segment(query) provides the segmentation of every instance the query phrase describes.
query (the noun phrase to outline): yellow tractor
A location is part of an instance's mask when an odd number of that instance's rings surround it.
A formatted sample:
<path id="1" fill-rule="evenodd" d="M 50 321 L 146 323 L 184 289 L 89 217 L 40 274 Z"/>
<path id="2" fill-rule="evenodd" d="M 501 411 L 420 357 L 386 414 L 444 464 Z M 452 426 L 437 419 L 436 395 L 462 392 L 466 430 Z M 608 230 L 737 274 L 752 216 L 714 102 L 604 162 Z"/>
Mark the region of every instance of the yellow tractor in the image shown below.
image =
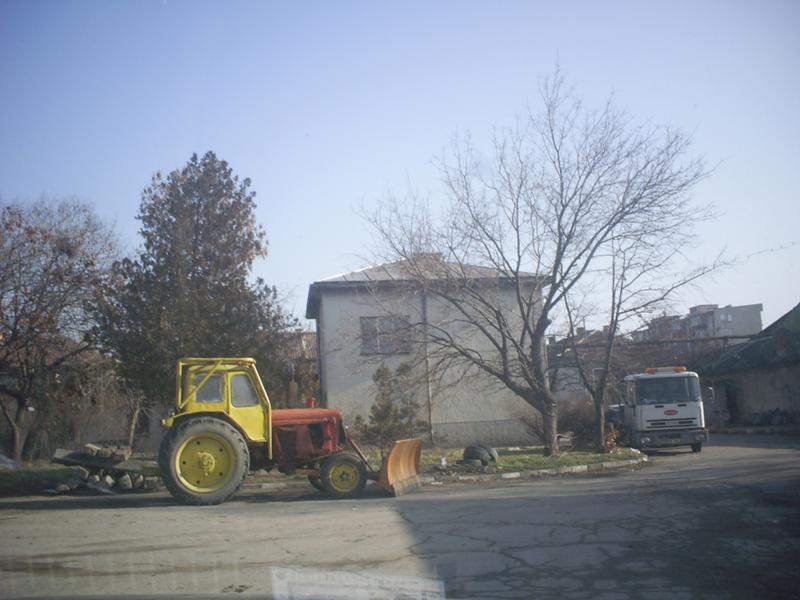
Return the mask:
<path id="1" fill-rule="evenodd" d="M 384 491 L 392 495 L 398 495 L 417 487 L 421 439 L 397 440 L 380 470 L 374 470 L 345 427 L 341 412 L 333 409 L 273 409 L 252 358 L 184 358 L 177 361 L 176 406 L 162 424 L 167 429 L 159 451 L 159 466 L 165 486 L 175 498 L 186 504 L 209 505 L 224 502 L 238 491 L 250 469 L 278 469 L 281 473 L 306 475 L 313 486 L 335 498 L 351 498 L 360 495 L 369 479 L 376 480 Z"/>

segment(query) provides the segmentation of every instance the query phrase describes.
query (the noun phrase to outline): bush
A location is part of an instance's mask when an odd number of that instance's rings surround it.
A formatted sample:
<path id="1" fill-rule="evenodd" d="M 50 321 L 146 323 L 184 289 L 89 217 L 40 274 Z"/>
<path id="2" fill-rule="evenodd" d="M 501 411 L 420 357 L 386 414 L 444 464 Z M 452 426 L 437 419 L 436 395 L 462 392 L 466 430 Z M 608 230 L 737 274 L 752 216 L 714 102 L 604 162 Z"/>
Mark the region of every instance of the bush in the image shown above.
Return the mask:
<path id="1" fill-rule="evenodd" d="M 576 447 L 583 448 L 592 448 L 593 444 L 594 424 L 595 420 L 594 407 L 591 401 L 581 401 L 572 403 L 559 405 L 558 429 L 560 433 L 569 432 L 574 433 L 573 442 Z"/>
<path id="2" fill-rule="evenodd" d="M 416 418 L 420 406 L 414 399 L 415 386 L 413 384 L 410 365 L 402 363 L 393 374 L 386 365 L 381 365 L 372 376 L 376 391 L 375 400 L 371 408 L 368 423 L 359 415 L 355 418 L 354 427 L 359 437 L 364 443 L 379 448 L 382 460 L 395 440 L 412 437 L 425 427 L 425 422 Z"/>

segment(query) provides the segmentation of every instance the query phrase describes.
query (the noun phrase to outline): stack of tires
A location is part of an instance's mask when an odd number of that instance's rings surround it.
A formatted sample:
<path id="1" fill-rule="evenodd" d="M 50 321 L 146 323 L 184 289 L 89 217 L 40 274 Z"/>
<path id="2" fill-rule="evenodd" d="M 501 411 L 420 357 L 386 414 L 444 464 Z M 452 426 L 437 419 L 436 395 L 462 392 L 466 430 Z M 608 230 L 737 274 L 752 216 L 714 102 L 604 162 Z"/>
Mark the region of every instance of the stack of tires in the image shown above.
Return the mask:
<path id="1" fill-rule="evenodd" d="M 498 454 L 495 449 L 484 445 L 472 445 L 465 448 L 463 455 L 463 459 L 457 463 L 464 466 L 480 467 L 487 466 L 491 463 L 496 463 L 498 459 Z"/>

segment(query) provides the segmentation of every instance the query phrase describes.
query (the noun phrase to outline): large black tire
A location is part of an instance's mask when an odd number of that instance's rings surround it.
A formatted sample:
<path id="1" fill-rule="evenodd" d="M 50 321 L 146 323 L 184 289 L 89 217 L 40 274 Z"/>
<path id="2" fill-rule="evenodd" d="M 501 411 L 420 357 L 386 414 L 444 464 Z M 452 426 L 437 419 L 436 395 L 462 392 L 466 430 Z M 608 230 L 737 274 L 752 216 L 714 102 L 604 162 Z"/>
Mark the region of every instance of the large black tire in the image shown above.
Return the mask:
<path id="1" fill-rule="evenodd" d="M 326 491 L 321 481 L 320 477 L 312 475 L 308 475 L 308 479 L 310 484 L 317 490 L 322 492 Z"/>
<path id="2" fill-rule="evenodd" d="M 356 455 L 348 453 L 340 453 L 329 457 L 323 461 L 320 471 L 320 481 L 325 492 L 333 498 L 344 499 L 357 497 L 363 492 L 367 478 L 366 468 L 362 460 Z"/>
<path id="3" fill-rule="evenodd" d="M 692 444 L 691 447 L 692 452 L 697 453 L 701 452 L 702 448 L 702 442 L 699 442 Z"/>
<path id="4" fill-rule="evenodd" d="M 170 430 L 162 441 L 159 453 L 159 465 L 163 482 L 171 494 L 181 503 L 193 505 L 215 505 L 224 502 L 239 490 L 249 470 L 249 454 L 245 440 L 238 430 L 225 421 L 210 417 L 197 417 L 184 420 Z"/>
<path id="5" fill-rule="evenodd" d="M 481 444 L 479 447 L 483 448 L 489 455 L 492 461 L 496 463 L 498 461 L 499 455 L 496 449 L 493 448 L 489 446 Z"/>
<path id="6" fill-rule="evenodd" d="M 479 460 L 484 465 L 488 465 L 492 461 L 492 457 L 486 449 L 480 446 L 468 446 L 463 453 L 463 460 Z"/>

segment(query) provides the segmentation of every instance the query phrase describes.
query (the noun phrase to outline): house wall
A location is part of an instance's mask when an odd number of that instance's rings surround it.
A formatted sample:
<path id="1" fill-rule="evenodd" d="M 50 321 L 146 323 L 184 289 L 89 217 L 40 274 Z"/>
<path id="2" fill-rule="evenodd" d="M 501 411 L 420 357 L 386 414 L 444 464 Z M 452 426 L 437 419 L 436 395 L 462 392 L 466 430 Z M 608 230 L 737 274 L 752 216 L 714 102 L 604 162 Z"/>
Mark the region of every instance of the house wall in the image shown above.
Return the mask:
<path id="1" fill-rule="evenodd" d="M 714 378 L 712 382 L 715 394 L 713 403 L 707 403 L 706 415 L 714 426 L 734 425 L 779 425 L 793 423 L 800 423 L 800 366 L 765 369 L 756 369 Z"/>
<path id="2" fill-rule="evenodd" d="M 417 401 L 421 407 L 419 418 L 428 420 L 427 381 L 419 347 L 413 354 L 381 355 L 361 355 L 360 317 L 398 315 L 408 317 L 412 323 L 422 323 L 423 301 L 421 292 L 383 292 L 371 293 L 360 289 L 325 290 L 321 297 L 318 322 L 323 399 L 326 406 L 342 410 L 349 423 L 358 415 L 367 418 L 376 393 L 371 377 L 381 363 L 393 370 L 404 362 L 413 362 L 417 365 L 414 372 L 418 384 L 415 391 Z M 431 422 L 437 443 L 456 447 L 478 442 L 495 445 L 511 445 L 528 444 L 534 441 L 525 422 L 536 413 L 526 402 L 485 374 L 465 373 L 457 369 L 451 369 L 441 378 L 432 378 Z M 427 301 L 427 322 L 447 328 L 466 344 L 486 352 L 492 351 L 476 332 L 453 323 L 453 315 L 442 302 L 429 295 Z M 511 302 L 510 294 L 506 301 Z"/>

